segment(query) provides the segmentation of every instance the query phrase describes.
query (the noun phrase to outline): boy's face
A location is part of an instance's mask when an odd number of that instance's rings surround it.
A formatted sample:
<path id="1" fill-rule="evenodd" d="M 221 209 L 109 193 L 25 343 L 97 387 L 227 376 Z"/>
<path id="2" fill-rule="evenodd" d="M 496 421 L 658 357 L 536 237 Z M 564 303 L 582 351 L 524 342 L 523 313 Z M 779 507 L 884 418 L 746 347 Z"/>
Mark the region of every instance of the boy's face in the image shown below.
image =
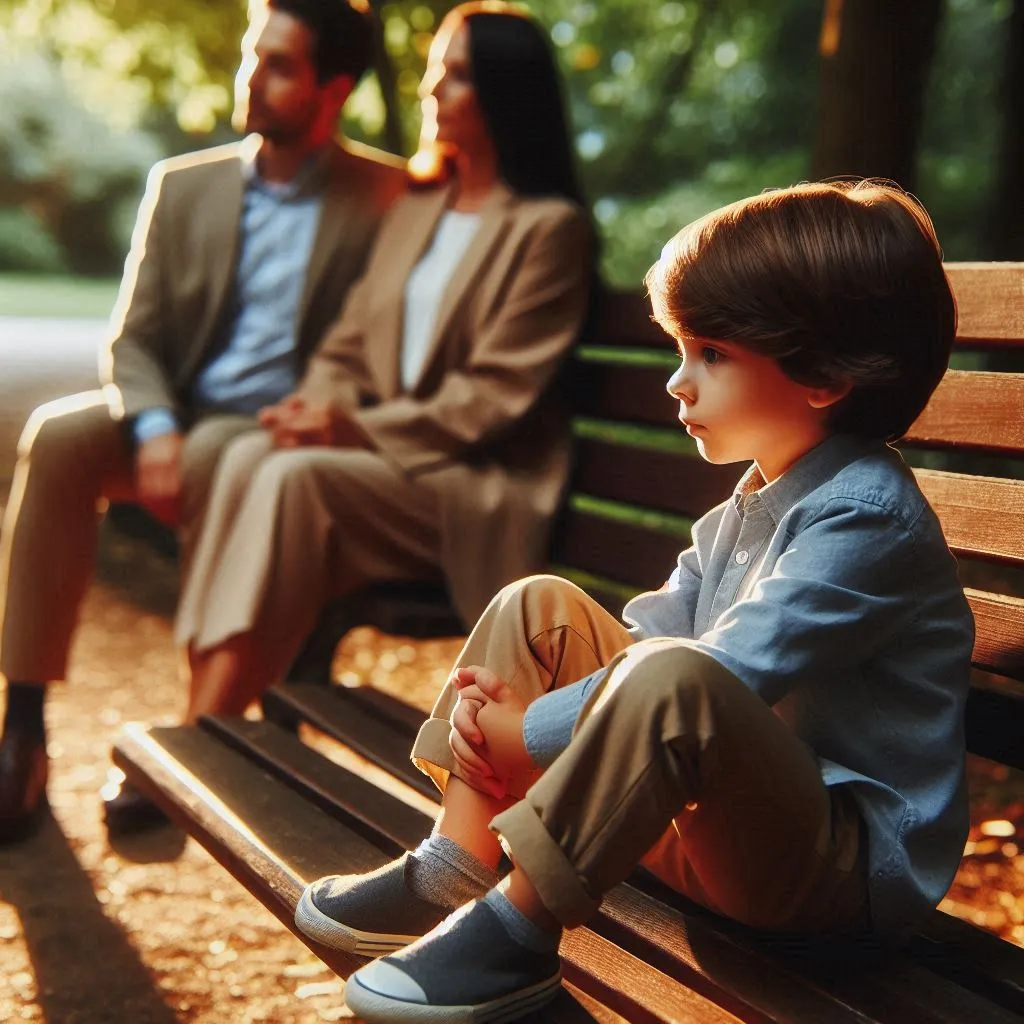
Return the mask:
<path id="1" fill-rule="evenodd" d="M 715 464 L 754 460 L 768 483 L 828 436 L 826 424 L 828 409 L 842 395 L 826 395 L 823 389 L 810 388 L 787 378 L 775 360 L 733 343 L 689 338 L 678 342 L 681 364 L 666 386 L 670 394 L 679 401 L 679 419 L 694 438 L 702 457 Z"/>

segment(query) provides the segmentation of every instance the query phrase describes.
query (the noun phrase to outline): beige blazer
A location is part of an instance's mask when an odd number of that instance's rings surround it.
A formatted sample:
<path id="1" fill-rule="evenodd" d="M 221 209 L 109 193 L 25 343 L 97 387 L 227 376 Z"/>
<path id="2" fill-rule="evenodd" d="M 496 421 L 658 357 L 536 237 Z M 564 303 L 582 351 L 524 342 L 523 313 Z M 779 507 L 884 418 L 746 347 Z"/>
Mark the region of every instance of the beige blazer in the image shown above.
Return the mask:
<path id="1" fill-rule="evenodd" d="M 351 291 L 341 317 L 311 361 L 298 392 L 311 400 L 334 402 L 349 410 L 379 451 L 400 470 L 436 490 L 441 511 L 442 563 L 458 612 L 470 626 L 500 586 L 543 567 L 547 556 L 551 523 L 567 481 L 570 455 L 568 413 L 554 386 L 560 365 L 579 334 L 587 309 L 592 243 L 589 222 L 580 208 L 562 199 L 521 197 L 501 188 L 480 209 L 481 223 L 444 296 L 420 378 L 407 393 L 400 386 L 400 350 L 405 281 L 429 244 L 450 197 L 447 188 L 407 194 L 387 213 L 363 277 Z"/>
<path id="2" fill-rule="evenodd" d="M 246 166 L 254 161 L 261 140 L 252 135 L 241 142 L 160 162 L 151 173 L 134 232 L 108 340 L 100 352 L 100 374 L 113 415 L 131 417 L 154 406 L 165 406 L 188 419 L 192 382 L 230 325 Z M 350 286 L 359 277 L 384 212 L 405 189 L 404 163 L 389 155 L 347 142 L 327 151 L 327 186 L 298 313 L 297 352 L 300 374 L 309 356 L 339 312 Z"/>

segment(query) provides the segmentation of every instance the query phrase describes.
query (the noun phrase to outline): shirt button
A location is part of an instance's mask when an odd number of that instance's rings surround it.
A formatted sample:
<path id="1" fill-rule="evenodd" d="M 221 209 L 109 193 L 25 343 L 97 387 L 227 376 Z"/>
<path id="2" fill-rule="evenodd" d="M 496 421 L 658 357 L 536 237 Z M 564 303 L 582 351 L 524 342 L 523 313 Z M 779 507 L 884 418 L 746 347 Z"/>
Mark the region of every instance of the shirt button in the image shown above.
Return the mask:
<path id="1" fill-rule="evenodd" d="M 737 552 L 735 556 L 735 560 L 738 564 L 743 565 L 747 563 L 749 556 L 748 552 L 746 550 L 742 550 Z"/>

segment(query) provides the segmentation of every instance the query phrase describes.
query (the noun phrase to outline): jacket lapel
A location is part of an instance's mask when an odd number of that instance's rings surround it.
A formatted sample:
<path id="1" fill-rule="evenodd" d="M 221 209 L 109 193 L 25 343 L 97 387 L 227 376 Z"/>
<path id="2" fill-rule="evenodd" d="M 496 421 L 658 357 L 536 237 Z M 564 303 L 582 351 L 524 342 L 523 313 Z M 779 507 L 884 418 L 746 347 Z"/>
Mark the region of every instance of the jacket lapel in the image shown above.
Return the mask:
<path id="1" fill-rule="evenodd" d="M 205 311 L 196 324 L 188 356 L 183 367 L 185 379 L 190 379 L 207 358 L 211 350 L 220 340 L 233 306 L 234 287 L 239 253 L 242 207 L 245 184 L 244 164 L 253 158 L 253 147 L 249 146 L 250 138 L 239 145 L 238 159 L 225 162 L 220 176 L 223 180 L 207 192 L 201 210 L 195 210 L 195 221 L 203 225 L 200 245 L 195 256 L 204 270 L 208 299 L 204 303 Z"/>
<path id="2" fill-rule="evenodd" d="M 296 320 L 298 327 L 297 335 L 301 338 L 310 303 L 320 281 L 330 265 L 344 249 L 346 242 L 346 229 L 350 227 L 355 213 L 358 197 L 352 190 L 350 176 L 347 172 L 347 164 L 351 158 L 339 144 L 332 143 L 327 169 L 327 179 L 324 190 L 321 212 L 306 272 Z"/>
<path id="3" fill-rule="evenodd" d="M 489 264 L 488 257 L 502 237 L 513 193 L 500 184 L 479 209 L 480 221 L 478 229 L 450 281 L 443 296 L 418 379 L 422 379 L 439 350 L 453 318 L 474 284 Z"/>
<path id="4" fill-rule="evenodd" d="M 379 387 L 383 399 L 395 397 L 400 392 L 400 359 L 404 317 L 405 287 L 412 270 L 430 245 L 438 223 L 448 204 L 450 188 L 442 187 L 416 197 L 415 203 L 406 200 L 400 232 L 392 234 L 386 255 L 387 279 L 376 282 L 369 312 L 372 318 L 370 343 L 366 347 L 365 356 L 367 364 Z"/>

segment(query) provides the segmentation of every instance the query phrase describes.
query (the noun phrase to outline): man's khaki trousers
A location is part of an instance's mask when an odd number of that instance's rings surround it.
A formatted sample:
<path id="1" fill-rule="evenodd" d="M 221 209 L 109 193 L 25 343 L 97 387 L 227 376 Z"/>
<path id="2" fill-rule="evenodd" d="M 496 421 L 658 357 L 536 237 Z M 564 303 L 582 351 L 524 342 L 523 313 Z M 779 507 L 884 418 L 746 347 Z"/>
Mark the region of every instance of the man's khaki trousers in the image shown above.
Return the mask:
<path id="1" fill-rule="evenodd" d="M 40 406 L 31 416 L 19 442 L 18 461 L 0 536 L 0 672 L 10 681 L 44 683 L 65 678 L 68 653 L 81 602 L 94 568 L 98 519 L 107 501 L 131 501 L 135 499 L 131 445 L 124 424 L 112 418 L 102 391 L 75 394 Z M 187 434 L 183 454 L 180 540 L 183 564 L 187 564 L 204 511 L 216 462 L 227 441 L 241 431 L 253 429 L 251 416 L 216 415 L 200 420 Z"/>
<path id="2" fill-rule="evenodd" d="M 608 666 L 583 709 L 571 744 L 514 805 L 490 824 L 549 909 L 565 926 L 577 926 L 592 915 L 604 894 L 640 863 L 676 890 L 712 910 L 760 929 L 808 932 L 860 931 L 868 925 L 866 855 L 858 809 L 847 788 L 825 788 L 814 754 L 761 699 L 713 659 L 682 639 L 662 638 L 633 643 L 624 626 L 571 583 L 542 575 L 505 587 L 479 619 L 456 665 L 484 665 L 496 672 L 527 702 Z M 458 692 L 448 683 L 414 744 L 412 760 L 444 790 L 452 763 L 447 737 Z"/>

